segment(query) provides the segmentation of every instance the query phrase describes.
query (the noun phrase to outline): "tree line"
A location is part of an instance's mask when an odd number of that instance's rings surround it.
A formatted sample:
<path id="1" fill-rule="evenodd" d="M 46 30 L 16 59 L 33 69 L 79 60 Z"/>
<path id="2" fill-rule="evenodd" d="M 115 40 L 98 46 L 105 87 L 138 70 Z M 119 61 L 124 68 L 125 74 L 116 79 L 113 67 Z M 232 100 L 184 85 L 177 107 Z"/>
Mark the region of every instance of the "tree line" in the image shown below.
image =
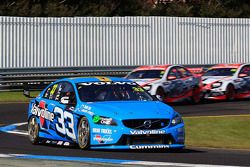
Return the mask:
<path id="1" fill-rule="evenodd" d="M 250 0 L 0 0 L 0 16 L 18 16 L 47 17 L 86 16 L 168 16 L 203 17 L 221 17 L 228 18 L 226 17 L 249 18 L 250 16 Z"/>

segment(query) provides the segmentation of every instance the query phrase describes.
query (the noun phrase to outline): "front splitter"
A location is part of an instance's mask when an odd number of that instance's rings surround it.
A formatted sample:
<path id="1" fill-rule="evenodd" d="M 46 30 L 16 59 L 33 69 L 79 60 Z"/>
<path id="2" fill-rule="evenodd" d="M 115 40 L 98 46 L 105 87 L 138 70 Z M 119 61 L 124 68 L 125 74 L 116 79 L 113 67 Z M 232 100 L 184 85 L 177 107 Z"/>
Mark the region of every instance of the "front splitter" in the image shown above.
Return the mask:
<path id="1" fill-rule="evenodd" d="M 92 146 L 89 148 L 94 149 L 114 149 L 129 150 L 129 149 L 131 150 L 135 150 L 152 149 L 172 149 L 177 148 L 175 149 L 180 149 L 185 147 L 185 145 L 181 144 L 173 144 L 169 145 L 163 144 L 151 144 L 147 145 L 120 145 L 98 146 Z"/>

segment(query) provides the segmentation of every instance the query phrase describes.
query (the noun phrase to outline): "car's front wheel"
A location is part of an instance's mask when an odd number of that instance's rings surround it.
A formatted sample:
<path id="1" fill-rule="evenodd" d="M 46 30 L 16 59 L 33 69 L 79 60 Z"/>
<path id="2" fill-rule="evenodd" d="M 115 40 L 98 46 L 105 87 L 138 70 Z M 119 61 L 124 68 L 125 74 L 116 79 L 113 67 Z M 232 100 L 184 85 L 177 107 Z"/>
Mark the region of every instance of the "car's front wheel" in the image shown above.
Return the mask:
<path id="1" fill-rule="evenodd" d="M 156 92 L 156 95 L 159 95 L 164 103 L 165 102 L 166 102 L 167 95 L 165 94 L 167 93 L 165 93 L 163 88 L 159 87 Z"/>
<path id="2" fill-rule="evenodd" d="M 28 132 L 29 140 L 30 140 L 32 144 L 38 144 L 39 142 L 39 126 L 37 122 L 37 120 L 35 116 L 33 116 L 29 119 L 28 126 Z"/>
<path id="3" fill-rule="evenodd" d="M 81 149 L 87 149 L 89 148 L 90 138 L 90 130 L 89 123 L 87 119 L 87 118 L 84 117 L 80 119 L 78 126 L 78 144 Z"/>

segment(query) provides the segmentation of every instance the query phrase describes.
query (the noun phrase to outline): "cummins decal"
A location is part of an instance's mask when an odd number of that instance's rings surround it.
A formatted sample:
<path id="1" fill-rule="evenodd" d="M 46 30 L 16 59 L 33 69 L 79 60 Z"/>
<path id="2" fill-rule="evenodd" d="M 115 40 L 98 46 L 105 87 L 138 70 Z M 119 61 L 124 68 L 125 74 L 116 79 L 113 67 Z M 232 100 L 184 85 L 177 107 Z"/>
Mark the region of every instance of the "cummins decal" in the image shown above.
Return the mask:
<path id="1" fill-rule="evenodd" d="M 151 134 L 165 134 L 165 131 L 163 130 L 130 130 L 130 132 L 132 135 L 136 135 Z"/>
<path id="2" fill-rule="evenodd" d="M 165 149 L 169 148 L 169 145 L 130 145 L 130 149 Z"/>

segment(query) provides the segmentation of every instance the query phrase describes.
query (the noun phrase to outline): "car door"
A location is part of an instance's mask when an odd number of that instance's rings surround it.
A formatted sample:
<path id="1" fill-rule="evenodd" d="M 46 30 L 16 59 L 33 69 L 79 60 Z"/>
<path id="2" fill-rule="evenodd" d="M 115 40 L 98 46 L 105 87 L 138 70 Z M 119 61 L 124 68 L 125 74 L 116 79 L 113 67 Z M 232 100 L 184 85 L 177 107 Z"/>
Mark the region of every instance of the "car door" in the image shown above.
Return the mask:
<path id="1" fill-rule="evenodd" d="M 167 77 L 165 82 L 163 82 L 163 87 L 166 93 L 168 98 L 175 98 L 181 96 L 183 93 L 183 81 L 181 80 L 181 76 L 177 69 L 176 65 L 175 67 L 172 67 L 168 72 Z"/>
<path id="2" fill-rule="evenodd" d="M 53 126 L 54 118 L 54 112 L 53 112 L 57 102 L 56 103 L 57 93 L 59 89 L 60 91 L 61 83 L 56 83 L 47 88 L 41 99 L 36 99 L 35 104 L 37 106 L 37 110 L 40 110 L 39 119 L 40 125 L 40 129 L 41 131 L 49 134 L 53 134 L 53 130 L 54 130 Z"/>
<path id="3" fill-rule="evenodd" d="M 76 101 L 76 93 L 74 90 L 73 85 L 69 82 L 61 82 L 60 87 L 56 93 L 55 98 L 56 96 L 55 101 L 56 101 L 54 110 L 53 110 L 55 118 L 54 120 L 55 130 L 56 135 L 64 141 L 76 141 L 76 133 L 75 131 L 78 119 L 74 116 L 74 113 L 77 102 Z"/>
<path id="4" fill-rule="evenodd" d="M 240 81 L 240 83 L 239 90 L 237 90 L 239 94 L 240 93 L 250 93 L 250 65 L 246 65 L 242 67 L 238 75 L 238 79 L 236 79 L 236 81 Z"/>
<path id="5" fill-rule="evenodd" d="M 193 91 L 193 87 L 194 88 L 198 86 L 199 86 L 199 79 L 193 76 L 194 75 L 185 68 L 183 67 L 178 67 L 177 69 L 181 76 L 181 80 L 183 81 L 183 96 L 188 95 Z"/>

